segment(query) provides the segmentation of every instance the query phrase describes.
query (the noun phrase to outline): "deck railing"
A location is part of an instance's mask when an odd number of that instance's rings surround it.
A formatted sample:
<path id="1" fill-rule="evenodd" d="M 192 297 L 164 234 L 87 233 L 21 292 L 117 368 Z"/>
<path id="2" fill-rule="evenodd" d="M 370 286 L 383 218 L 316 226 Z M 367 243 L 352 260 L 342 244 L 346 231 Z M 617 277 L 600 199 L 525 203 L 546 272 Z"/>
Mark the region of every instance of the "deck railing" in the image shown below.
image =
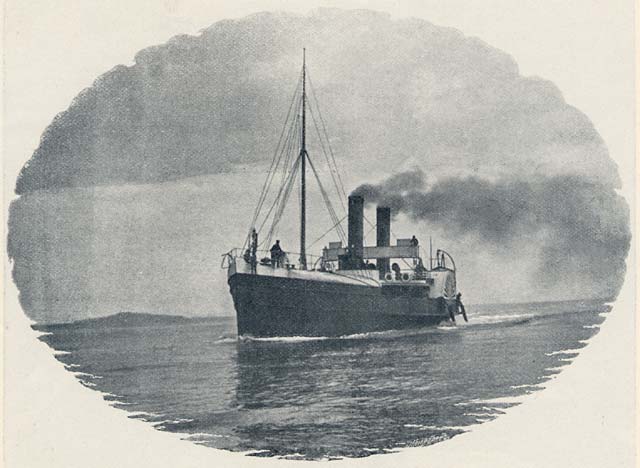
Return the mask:
<path id="1" fill-rule="evenodd" d="M 348 276 L 353 277 L 360 277 L 364 280 L 378 279 L 377 273 L 377 269 L 374 264 L 365 264 L 365 268 L 353 270 L 348 270 L 343 271 L 335 269 L 335 262 L 323 262 L 323 257 L 321 256 L 307 254 L 307 262 L 310 271 L 321 271 L 332 272 L 338 274 L 344 274 L 348 271 Z M 403 267 L 396 271 L 390 271 L 386 273 L 383 279 L 387 281 L 396 281 L 400 282 L 413 281 L 429 281 L 429 270 L 424 267 L 420 268 L 417 263 L 412 264 L 405 260 Z M 256 265 L 268 266 L 273 268 L 294 269 L 298 268 L 297 264 L 290 261 L 294 259 L 299 260 L 299 253 L 295 252 L 285 252 L 284 258 L 279 264 L 273 265 L 271 259 L 271 253 L 267 250 L 258 250 L 256 253 Z M 221 256 L 223 257 L 221 267 L 227 268 L 239 259 L 249 264 L 252 260 L 249 252 L 243 251 L 239 248 L 235 248 Z M 433 270 L 438 270 L 442 267 L 436 266 Z M 373 279 L 372 272 L 375 272 Z"/>
<path id="2" fill-rule="evenodd" d="M 268 250 L 257 250 L 255 260 L 257 265 L 270 266 L 277 268 L 282 268 L 293 269 L 298 268 L 300 257 L 300 253 L 294 252 L 283 251 L 280 261 L 275 265 L 272 264 L 271 252 Z M 251 263 L 251 253 L 245 250 L 243 253 L 241 248 L 235 248 L 224 254 L 221 267 L 224 268 L 228 267 L 230 263 L 236 261 L 236 259 L 241 258 L 248 263 Z M 306 264 L 312 267 L 309 269 L 317 269 L 322 259 L 321 256 L 306 254 Z"/>

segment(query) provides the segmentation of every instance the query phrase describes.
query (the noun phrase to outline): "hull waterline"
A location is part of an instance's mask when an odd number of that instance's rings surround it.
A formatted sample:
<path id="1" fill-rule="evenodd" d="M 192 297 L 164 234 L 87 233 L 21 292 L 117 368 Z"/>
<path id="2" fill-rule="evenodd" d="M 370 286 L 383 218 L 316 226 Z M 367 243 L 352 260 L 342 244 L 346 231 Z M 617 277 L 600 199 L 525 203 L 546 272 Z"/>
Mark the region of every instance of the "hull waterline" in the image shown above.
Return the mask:
<path id="1" fill-rule="evenodd" d="M 426 297 L 425 288 L 389 286 L 385 287 L 323 281 L 242 273 L 234 273 L 228 280 L 236 311 L 239 336 L 267 337 L 288 336 L 343 336 L 376 331 L 424 327 L 438 324 L 449 319 L 449 310 L 453 303 L 442 298 L 432 299 Z"/>

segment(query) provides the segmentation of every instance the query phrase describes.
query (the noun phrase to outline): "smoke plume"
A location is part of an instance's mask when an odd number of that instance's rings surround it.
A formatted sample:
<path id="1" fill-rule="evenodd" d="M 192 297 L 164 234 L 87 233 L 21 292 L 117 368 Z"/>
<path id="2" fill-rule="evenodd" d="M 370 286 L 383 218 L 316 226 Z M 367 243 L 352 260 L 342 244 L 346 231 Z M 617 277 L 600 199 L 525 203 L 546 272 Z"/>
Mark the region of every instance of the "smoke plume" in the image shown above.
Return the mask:
<path id="1" fill-rule="evenodd" d="M 425 175 L 419 169 L 394 175 L 379 184 L 363 184 L 353 192 L 365 198 L 366 203 L 390 206 L 394 215 L 402 213 L 416 221 L 423 221 L 455 238 L 475 237 L 481 243 L 502 254 L 516 256 L 537 246 L 534 261 L 535 267 L 530 273 L 532 285 L 550 289 L 556 282 L 580 281 L 585 297 L 614 295 L 620 287 L 625 269 L 625 258 L 630 245 L 629 212 L 627 204 L 611 187 L 574 175 L 520 179 L 514 177 L 493 181 L 472 177 L 442 179 L 427 187 Z M 523 259 L 522 265 L 529 264 Z"/>

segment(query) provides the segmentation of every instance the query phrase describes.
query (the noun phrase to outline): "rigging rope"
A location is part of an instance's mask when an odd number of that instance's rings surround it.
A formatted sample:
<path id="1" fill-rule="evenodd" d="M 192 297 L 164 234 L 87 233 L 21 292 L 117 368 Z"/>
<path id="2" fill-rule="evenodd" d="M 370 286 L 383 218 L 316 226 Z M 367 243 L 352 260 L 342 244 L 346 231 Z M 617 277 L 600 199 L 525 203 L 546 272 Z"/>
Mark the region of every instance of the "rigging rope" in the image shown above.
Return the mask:
<path id="1" fill-rule="evenodd" d="M 348 198 L 346 193 L 342 179 L 340 175 L 335 158 L 326 129 L 325 123 L 321 113 L 314 87 L 310 75 L 307 70 L 307 79 L 309 82 L 310 94 L 314 97 L 315 104 L 327 143 L 333 163 L 334 168 L 336 172 L 337 177 L 340 184 L 342 195 L 345 199 Z"/>
<path id="2" fill-rule="evenodd" d="M 268 246 L 270 244 L 278 224 L 280 221 L 285 207 L 295 181 L 298 170 L 300 166 L 300 158 L 298 158 L 295 163 L 291 172 L 290 171 L 290 176 L 287 182 L 287 186 L 282 198 L 281 199 L 275 214 L 273 222 L 265 240 Z"/>
<path id="3" fill-rule="evenodd" d="M 243 250 L 247 247 L 251 234 L 251 230 L 255 227 L 259 214 L 266 199 L 269 189 L 277 168 L 282 156 L 281 146 L 283 137 L 288 127 L 290 132 L 290 127 L 288 126 L 292 110 L 298 106 L 293 105 L 299 100 L 299 91 L 301 87 L 302 79 L 302 71 L 300 77 L 296 85 L 279 138 L 265 181 L 262 188 L 260 196 L 249 227 L 247 237 L 243 245 Z"/>
<path id="4" fill-rule="evenodd" d="M 293 167 L 291 167 L 289 173 L 287 170 L 288 163 L 283 166 L 283 182 L 280 186 L 279 190 L 272 204 L 264 218 L 264 219 L 257 231 L 261 232 L 268 220 L 274 208 L 278 206 L 282 199 L 281 197 L 286 190 L 287 185 L 292 174 L 295 169 L 296 162 Z M 297 119 L 292 126 L 293 132 L 289 132 L 291 137 L 288 142 L 286 150 L 287 152 L 287 161 L 289 161 L 295 140 L 297 139 Z M 273 227 L 272 227 L 269 232 L 273 232 Z M 274 220 L 275 222 L 275 215 Z"/>
<path id="5" fill-rule="evenodd" d="M 343 218 L 339 220 L 337 224 L 334 225 L 326 231 L 318 238 L 309 245 L 309 247 L 311 247 L 321 240 L 323 238 L 330 232 L 332 231 L 341 223 L 348 217 L 344 216 Z"/>
<path id="6" fill-rule="evenodd" d="M 343 242 L 347 240 L 344 231 L 340 225 L 340 221 L 338 221 L 338 217 L 335 212 L 332 205 L 327 193 L 322 184 L 315 167 L 312 162 L 310 158 L 307 159 L 320 189 L 320 191 L 330 216 L 335 225 L 337 225 L 337 230 L 338 234 Z"/>
<path id="7" fill-rule="evenodd" d="M 329 169 L 330 174 L 335 187 L 338 194 L 338 199 L 340 200 L 340 204 L 342 208 L 344 213 L 346 213 L 346 209 L 344 203 L 343 198 L 340 193 L 339 185 L 333 170 L 332 171 L 331 163 L 328 156 L 323 143 L 322 138 L 311 106 L 309 106 L 310 113 L 319 139 L 321 148 Z"/>

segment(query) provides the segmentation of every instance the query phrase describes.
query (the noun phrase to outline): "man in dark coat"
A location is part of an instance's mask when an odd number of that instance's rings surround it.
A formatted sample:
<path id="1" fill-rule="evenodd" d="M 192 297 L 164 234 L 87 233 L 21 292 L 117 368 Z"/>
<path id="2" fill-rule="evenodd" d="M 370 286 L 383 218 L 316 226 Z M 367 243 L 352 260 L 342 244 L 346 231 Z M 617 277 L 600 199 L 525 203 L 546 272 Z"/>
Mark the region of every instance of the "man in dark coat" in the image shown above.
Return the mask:
<path id="1" fill-rule="evenodd" d="M 281 265 L 282 258 L 284 253 L 280 245 L 280 241 L 276 239 L 276 243 L 272 246 L 270 250 L 271 258 L 271 263 L 273 267 L 280 267 Z"/>

